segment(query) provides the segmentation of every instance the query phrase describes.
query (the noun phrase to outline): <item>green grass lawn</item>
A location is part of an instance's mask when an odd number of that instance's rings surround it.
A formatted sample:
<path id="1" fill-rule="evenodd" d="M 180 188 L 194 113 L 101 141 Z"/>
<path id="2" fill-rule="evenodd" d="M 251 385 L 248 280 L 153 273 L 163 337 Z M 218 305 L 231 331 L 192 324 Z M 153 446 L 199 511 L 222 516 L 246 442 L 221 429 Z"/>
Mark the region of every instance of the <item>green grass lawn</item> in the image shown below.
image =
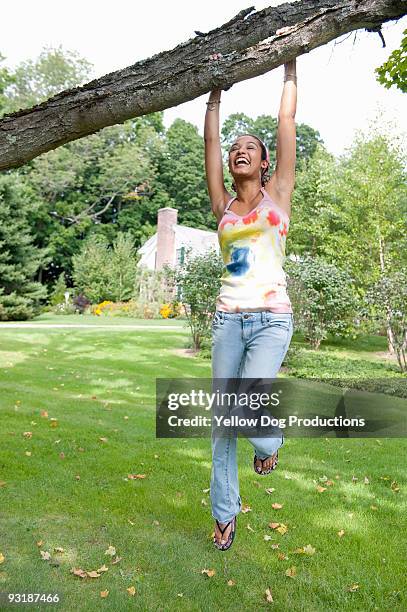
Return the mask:
<path id="1" fill-rule="evenodd" d="M 61 593 L 61 609 L 66 610 L 255 611 L 270 608 L 280 611 L 359 610 L 406 610 L 406 439 L 286 439 L 277 470 L 267 477 L 256 476 L 252 467 L 253 451 L 247 440 L 239 439 L 238 454 L 241 498 L 250 511 L 238 514 L 236 540 L 228 552 L 217 551 L 212 544 L 213 523 L 209 495 L 211 460 L 210 439 L 155 439 L 155 377 L 210 377 L 210 361 L 174 353 L 189 344 L 186 329 L 165 330 L 161 328 L 185 323 L 178 321 L 146 321 L 159 329 L 109 330 L 93 329 L 0 329 L 1 422 L 0 441 L 0 554 L 0 591 Z M 333 367 L 351 368 L 354 361 L 398 377 L 395 369 L 377 358 L 374 353 L 385 349 L 385 339 L 325 343 L 317 356 L 307 352 L 307 363 L 312 371 L 322 358 Z M 70 573 L 71 567 L 89 571 L 107 567 L 100 577 L 81 578 Z M 38 322 L 77 322 L 77 318 L 44 316 Z M 276 521 L 289 527 L 284 536 L 267 526 Z M 294 552 L 307 544 L 316 549 L 313 555 Z M 266 603 L 265 592 L 270 587 L 275 603 Z M 143 474 L 146 478 L 128 479 L 128 474 Z M 294 578 L 285 574 L 292 566 L 296 568 Z M 108 319 L 105 324 L 118 325 L 118 319 Z M 50 559 L 42 559 L 41 551 L 50 553 Z M 211 578 L 201 571 L 216 570 Z M 272 509 L 275 502 L 283 505 L 282 509 Z M 104 554 L 112 546 L 116 555 Z M 135 587 L 134 597 L 126 590 Z"/>

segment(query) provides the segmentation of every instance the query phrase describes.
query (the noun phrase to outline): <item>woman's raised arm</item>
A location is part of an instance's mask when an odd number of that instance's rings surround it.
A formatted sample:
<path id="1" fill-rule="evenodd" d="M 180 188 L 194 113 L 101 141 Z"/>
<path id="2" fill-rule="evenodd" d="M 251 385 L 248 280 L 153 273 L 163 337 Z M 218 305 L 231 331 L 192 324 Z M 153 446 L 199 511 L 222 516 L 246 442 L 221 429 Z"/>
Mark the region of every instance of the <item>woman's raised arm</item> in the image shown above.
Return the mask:
<path id="1" fill-rule="evenodd" d="M 275 171 L 270 182 L 278 193 L 280 201 L 285 208 L 289 207 L 291 194 L 294 188 L 295 182 L 296 146 L 296 131 L 295 118 L 297 102 L 297 94 L 296 59 L 287 62 L 284 66 L 285 72 L 283 89 L 278 118 L 276 161 Z"/>
<path id="2" fill-rule="evenodd" d="M 218 221 L 222 217 L 227 201 L 231 197 L 224 185 L 224 181 L 223 166 L 219 130 L 219 110 L 221 90 L 219 89 L 211 91 L 207 105 L 204 129 L 205 155 L 205 166 L 208 189 L 212 210 Z"/>

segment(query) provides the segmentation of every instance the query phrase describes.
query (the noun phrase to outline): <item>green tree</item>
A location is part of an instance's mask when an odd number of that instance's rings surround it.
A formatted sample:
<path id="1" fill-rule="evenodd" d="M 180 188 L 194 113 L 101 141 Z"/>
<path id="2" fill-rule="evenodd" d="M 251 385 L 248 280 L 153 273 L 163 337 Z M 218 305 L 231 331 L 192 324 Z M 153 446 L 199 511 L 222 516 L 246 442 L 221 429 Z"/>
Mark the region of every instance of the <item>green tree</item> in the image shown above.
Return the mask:
<path id="1" fill-rule="evenodd" d="M 111 299 L 111 255 L 108 248 L 108 241 L 102 236 L 90 235 L 83 245 L 81 251 L 73 257 L 73 278 L 75 287 L 79 292 L 83 294 L 93 303 L 97 303 L 102 301 Z"/>
<path id="2" fill-rule="evenodd" d="M 0 320 L 18 320 L 31 318 L 37 313 L 42 300 L 46 298 L 46 289 L 35 279 L 45 253 L 34 246 L 28 219 L 30 212 L 30 190 L 22 177 L 16 172 L 0 174 Z"/>
<path id="3" fill-rule="evenodd" d="M 379 280 L 373 284 L 367 293 L 366 300 L 373 308 L 374 315 L 382 325 L 391 330 L 390 337 L 392 342 L 391 347 L 396 355 L 401 371 L 406 373 L 407 369 L 407 268 L 399 270 L 390 269 L 384 271 Z"/>
<path id="4" fill-rule="evenodd" d="M 166 133 L 166 147 L 160 165 L 156 185 L 157 191 L 165 192 L 169 197 L 169 203 L 179 210 L 178 223 L 205 229 L 209 228 L 216 229 L 216 221 L 211 209 L 208 196 L 204 164 L 204 143 L 195 126 L 181 119 L 176 119 Z"/>
<path id="5" fill-rule="evenodd" d="M 334 185 L 335 192 L 340 202 L 340 215 L 343 228 L 337 246 L 336 261 L 341 268 L 349 268 L 358 286 L 366 288 L 378 279 L 387 267 L 398 267 L 405 262 L 407 241 L 405 221 L 407 217 L 407 189 L 405 156 L 401 148 L 387 134 L 372 130 L 369 136 L 359 133 L 353 145 L 346 155 L 341 157 Z"/>
<path id="6" fill-rule="evenodd" d="M 120 232 L 113 244 L 113 248 L 111 256 L 111 266 L 110 270 L 111 278 L 110 282 L 111 290 L 111 299 L 121 301 L 129 300 L 133 295 L 136 277 L 136 264 L 137 260 L 134 245 L 134 240 L 130 233 L 125 234 Z"/>
<path id="7" fill-rule="evenodd" d="M 400 47 L 392 52 L 386 62 L 385 62 L 379 67 L 375 69 L 377 81 L 383 85 L 388 89 L 393 86 L 397 87 L 403 92 L 407 92 L 407 29 L 403 31 L 403 36 Z"/>
<path id="8" fill-rule="evenodd" d="M 319 143 L 314 153 L 307 161 L 299 164 L 296 179 L 296 185 L 292 199 L 292 213 L 290 221 L 290 230 L 287 241 L 287 251 L 302 254 L 318 255 L 324 257 L 329 261 L 335 261 L 336 252 L 338 247 L 338 237 L 342 228 L 339 212 L 339 204 L 333 187 L 337 166 L 336 159 Z"/>
<path id="9" fill-rule="evenodd" d="M 12 112 L 22 108 L 30 107 L 41 102 L 62 91 L 82 84 L 88 80 L 91 74 L 92 66 L 87 60 L 79 56 L 76 52 L 63 50 L 61 46 L 57 48 L 44 48 L 36 60 L 27 60 L 20 63 L 12 74 L 13 80 L 6 89 L 6 112 Z"/>
<path id="10" fill-rule="evenodd" d="M 44 281 L 50 283 L 64 270 L 68 280 L 72 272 L 71 258 L 79 250 L 81 242 L 91 233 L 104 234 L 111 245 L 119 231 L 131 231 L 137 245 L 153 233 L 156 222 L 157 208 L 152 202 L 153 190 L 151 185 L 156 172 L 156 166 L 150 155 L 157 155 L 162 145 L 160 136 L 146 120 L 142 125 L 126 124 L 103 130 L 99 133 L 66 145 L 33 160 L 31 167 L 26 172 L 41 205 L 32 219 L 33 229 L 38 247 L 49 247 L 50 262 L 44 271 Z"/>
<path id="11" fill-rule="evenodd" d="M 15 81 L 14 77 L 6 67 L 0 67 L 0 117 L 6 112 L 7 104 L 7 100 L 5 96 L 5 90 Z M 0 64 L 6 59 L 0 52 Z"/>

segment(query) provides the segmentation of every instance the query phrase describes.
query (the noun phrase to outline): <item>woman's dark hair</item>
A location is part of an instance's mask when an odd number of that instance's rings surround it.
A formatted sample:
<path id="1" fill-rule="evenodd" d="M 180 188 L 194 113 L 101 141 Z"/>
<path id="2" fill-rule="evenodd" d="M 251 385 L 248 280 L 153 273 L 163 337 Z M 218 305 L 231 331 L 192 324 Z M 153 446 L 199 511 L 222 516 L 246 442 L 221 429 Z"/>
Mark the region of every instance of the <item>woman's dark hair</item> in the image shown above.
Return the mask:
<path id="1" fill-rule="evenodd" d="M 262 140 L 258 137 L 252 134 L 242 134 L 239 136 L 250 136 L 254 138 L 259 142 L 261 149 L 261 160 L 267 161 L 267 151 L 265 145 Z M 266 168 L 262 168 L 261 173 L 261 184 L 263 188 L 270 179 L 269 170 L 269 166 Z M 232 188 L 236 193 L 236 186 L 233 180 L 232 184 Z"/>

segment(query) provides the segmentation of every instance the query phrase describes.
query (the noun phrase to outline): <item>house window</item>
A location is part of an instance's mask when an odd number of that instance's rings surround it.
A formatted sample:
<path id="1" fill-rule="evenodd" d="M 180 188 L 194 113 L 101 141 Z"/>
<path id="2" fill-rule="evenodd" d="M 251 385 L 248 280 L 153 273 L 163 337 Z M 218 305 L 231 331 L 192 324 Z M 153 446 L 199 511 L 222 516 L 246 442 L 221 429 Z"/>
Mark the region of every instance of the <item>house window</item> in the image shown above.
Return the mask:
<path id="1" fill-rule="evenodd" d="M 185 248 L 183 245 L 182 247 L 176 250 L 176 263 L 177 265 L 181 265 L 184 263 L 185 255 Z"/>

